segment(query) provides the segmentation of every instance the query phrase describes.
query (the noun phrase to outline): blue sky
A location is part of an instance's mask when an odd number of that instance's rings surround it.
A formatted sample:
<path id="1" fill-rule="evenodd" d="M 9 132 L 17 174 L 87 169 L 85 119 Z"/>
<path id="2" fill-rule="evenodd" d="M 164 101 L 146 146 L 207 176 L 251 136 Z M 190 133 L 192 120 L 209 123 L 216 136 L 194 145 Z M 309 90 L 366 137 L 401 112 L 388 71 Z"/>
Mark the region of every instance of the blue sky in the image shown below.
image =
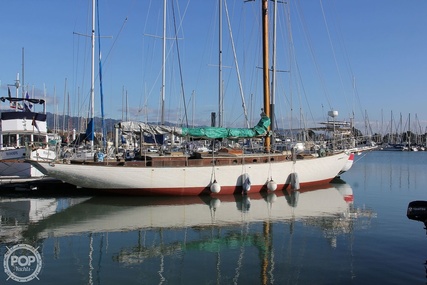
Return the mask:
<path id="1" fill-rule="evenodd" d="M 277 69 L 283 71 L 277 74 L 276 106 L 278 127 L 301 127 L 303 122 L 310 127 L 325 119 L 329 110 L 339 110 L 338 120 L 349 120 L 353 113 L 358 128 L 365 132 L 364 119 L 368 117 L 372 130 L 386 132 L 392 116 L 394 127 L 408 128 L 408 118 L 411 117 L 411 130 L 426 128 L 427 82 L 427 2 L 422 0 L 401 1 L 393 0 L 322 0 L 293 0 L 278 5 L 277 44 Z M 22 47 L 25 55 L 24 83 L 29 93 L 38 98 L 46 91 L 48 111 L 76 115 L 87 116 L 89 107 L 90 71 L 90 38 L 75 34 L 89 34 L 91 26 L 91 0 L 3 0 L 2 5 L 0 55 L 0 96 L 7 96 L 7 85 L 14 83 L 17 73 L 22 73 Z M 100 0 L 99 5 L 105 112 L 107 118 L 156 121 L 160 119 L 160 102 L 162 53 L 162 18 L 163 0 Z M 166 121 L 209 124 L 211 112 L 218 112 L 218 0 L 167 0 L 167 48 L 165 97 Z M 223 8 L 223 56 L 224 116 L 225 126 L 241 127 L 245 125 L 241 97 L 244 97 L 251 126 L 258 120 L 262 102 L 260 22 L 260 1 L 226 0 L 238 67 L 235 63 L 225 8 Z M 95 83 L 95 114 L 100 117 L 99 84 L 98 78 Z M 239 70 L 243 96 L 240 92 L 237 70 Z M 270 25 L 272 21 L 273 4 L 270 0 Z M 184 112 L 184 96 L 187 108 Z"/>

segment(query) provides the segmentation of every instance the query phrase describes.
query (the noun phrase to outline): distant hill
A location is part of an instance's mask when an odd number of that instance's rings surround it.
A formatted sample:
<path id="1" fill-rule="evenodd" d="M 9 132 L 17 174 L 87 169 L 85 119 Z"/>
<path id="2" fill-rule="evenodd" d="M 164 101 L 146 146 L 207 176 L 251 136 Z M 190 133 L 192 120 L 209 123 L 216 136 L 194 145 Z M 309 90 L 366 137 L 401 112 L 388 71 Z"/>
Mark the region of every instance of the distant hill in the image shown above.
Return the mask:
<path id="1" fill-rule="evenodd" d="M 84 132 L 86 129 L 86 125 L 88 121 L 87 118 L 80 117 L 76 117 L 65 115 L 56 115 L 55 117 L 53 113 L 47 112 L 47 128 L 53 131 L 54 127 L 58 130 L 67 129 L 65 130 L 72 129 L 76 129 L 76 131 Z M 105 126 L 108 132 L 114 131 L 114 124 L 121 122 L 115 119 L 107 118 L 109 119 L 105 119 Z M 100 117 L 95 117 L 95 130 L 97 131 L 101 130 L 102 125 L 102 121 Z M 54 126 L 55 122 L 54 122 L 56 118 L 56 126 Z M 77 129 L 80 127 L 80 130 Z"/>
<path id="2" fill-rule="evenodd" d="M 72 129 L 76 129 L 76 132 L 85 132 L 88 121 L 87 118 L 81 117 L 77 117 L 65 115 L 56 115 L 56 129 L 60 131 L 64 129 L 67 130 Z M 105 127 L 108 133 L 114 131 L 114 125 L 122 121 L 115 119 L 107 118 L 109 119 L 105 119 Z M 47 111 L 47 126 L 48 130 L 54 130 L 54 114 Z M 95 117 L 95 131 L 98 132 L 102 129 L 102 121 L 100 117 Z M 167 121 L 164 125 L 171 126 L 175 126 Z M 147 122 L 150 124 L 160 124 L 157 122 Z M 77 129 L 80 127 L 80 130 Z"/>

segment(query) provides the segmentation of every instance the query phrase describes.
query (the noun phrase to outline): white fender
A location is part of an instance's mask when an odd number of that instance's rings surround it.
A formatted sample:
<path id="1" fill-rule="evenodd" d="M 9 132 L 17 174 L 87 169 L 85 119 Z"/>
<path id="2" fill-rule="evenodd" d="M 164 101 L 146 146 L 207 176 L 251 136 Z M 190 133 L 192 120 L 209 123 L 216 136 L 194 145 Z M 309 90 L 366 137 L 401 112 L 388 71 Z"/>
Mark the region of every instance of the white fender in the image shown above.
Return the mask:
<path id="1" fill-rule="evenodd" d="M 267 189 L 271 191 L 275 191 L 277 188 L 277 183 L 271 179 L 267 184 Z"/>
<path id="2" fill-rule="evenodd" d="M 221 189 L 221 187 L 217 182 L 215 179 L 214 181 L 211 185 L 210 187 L 210 191 L 213 193 L 219 193 Z"/>

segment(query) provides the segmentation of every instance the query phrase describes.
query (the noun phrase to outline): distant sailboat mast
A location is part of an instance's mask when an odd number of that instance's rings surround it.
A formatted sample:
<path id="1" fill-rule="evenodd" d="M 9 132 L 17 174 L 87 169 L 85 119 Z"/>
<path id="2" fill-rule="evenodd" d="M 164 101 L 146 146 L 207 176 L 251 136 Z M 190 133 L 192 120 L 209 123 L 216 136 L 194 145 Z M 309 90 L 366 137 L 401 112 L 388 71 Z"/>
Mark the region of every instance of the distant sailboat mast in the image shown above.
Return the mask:
<path id="1" fill-rule="evenodd" d="M 219 101 L 218 106 L 219 104 L 218 117 L 218 127 L 223 127 L 223 85 L 222 80 L 223 82 L 222 75 L 222 4 L 223 0 L 219 0 L 219 59 L 218 57 L 219 63 L 219 98 L 218 96 Z"/>
<path id="2" fill-rule="evenodd" d="M 15 83 L 14 85 L 16 89 L 16 93 L 15 97 L 18 98 L 19 96 L 19 89 L 21 85 L 20 84 L 19 73 L 17 73 Z M 18 102 L 15 103 L 11 103 L 11 105 L 14 104 L 15 108 L 14 108 L 16 113 L 17 110 L 18 112 Z"/>
<path id="3" fill-rule="evenodd" d="M 97 8 L 97 14 L 98 30 L 97 28 L 98 34 L 98 50 L 99 58 L 98 56 L 99 66 L 99 76 L 100 92 L 101 110 L 102 130 L 102 146 L 104 150 L 105 152 L 106 150 L 106 138 L 107 140 L 106 131 L 105 121 L 104 106 L 103 88 L 102 79 L 102 69 L 101 48 L 101 42 L 100 27 L 99 18 L 100 20 L 98 5 Z"/>
<path id="4" fill-rule="evenodd" d="M 24 62 L 24 48 L 22 48 L 22 98 L 25 98 L 25 87 L 24 83 L 25 85 L 24 78 L 24 65 L 25 67 Z"/>
<path id="5" fill-rule="evenodd" d="M 91 49 L 92 47 L 91 54 L 92 59 L 91 64 L 91 87 L 90 92 L 91 100 L 90 117 L 91 115 L 90 122 L 90 126 L 91 130 L 90 135 L 90 139 L 91 151 L 93 151 L 94 147 L 94 129 L 95 131 L 94 122 L 94 118 L 95 114 L 94 109 L 94 97 L 95 73 L 94 69 L 95 47 L 95 0 L 92 0 L 92 22 L 91 43 Z"/>
<path id="6" fill-rule="evenodd" d="M 166 43 L 166 4 L 167 6 L 166 0 L 164 0 L 163 15 L 163 40 L 162 61 L 162 77 L 161 98 L 161 125 L 164 125 L 164 112 L 165 106 L 164 108 L 165 102 L 165 73 Z"/>
<path id="7" fill-rule="evenodd" d="M 94 122 L 95 112 L 94 108 L 95 102 L 95 96 L 94 92 L 95 84 L 95 30 L 96 0 L 92 0 L 92 25 L 90 37 L 91 39 L 91 75 L 90 98 L 90 110 L 88 115 L 89 119 L 86 125 L 86 135 L 85 133 L 86 140 L 90 140 L 90 147 L 92 153 L 94 149 L 94 134 L 95 126 Z M 77 33 L 75 32 L 73 33 L 82 36 L 89 37 L 89 35 Z"/>

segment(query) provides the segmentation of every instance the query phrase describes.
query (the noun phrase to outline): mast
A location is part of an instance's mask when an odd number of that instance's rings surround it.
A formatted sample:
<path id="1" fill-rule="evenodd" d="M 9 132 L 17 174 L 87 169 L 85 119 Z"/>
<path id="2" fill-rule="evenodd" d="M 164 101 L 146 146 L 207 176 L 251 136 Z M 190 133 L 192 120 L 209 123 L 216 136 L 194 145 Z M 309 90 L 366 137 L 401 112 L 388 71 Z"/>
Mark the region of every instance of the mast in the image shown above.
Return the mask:
<path id="1" fill-rule="evenodd" d="M 102 66 L 101 47 L 101 43 L 100 26 L 100 22 L 98 2 L 97 3 L 97 21 L 98 27 L 97 25 L 98 37 L 98 52 L 99 58 L 98 56 L 99 64 L 99 84 L 100 84 L 99 88 L 101 105 L 101 109 L 102 129 L 102 143 L 103 151 L 106 151 L 106 139 L 107 139 L 105 123 L 104 108 L 103 86 L 102 81 Z"/>
<path id="2" fill-rule="evenodd" d="M 65 78 L 64 88 L 63 101 L 63 107 L 62 116 L 63 114 L 62 121 L 62 134 L 64 135 L 66 131 L 65 116 L 66 118 L 66 108 L 67 86 L 67 78 Z M 68 129 L 67 131 L 69 131 Z M 67 143 L 69 143 L 68 141 Z"/>
<path id="3" fill-rule="evenodd" d="M 273 27 L 273 41 L 272 54 L 273 52 L 272 59 L 272 73 L 271 94 L 271 125 L 271 129 L 273 137 L 274 139 L 275 135 L 274 132 L 275 128 L 276 128 L 274 124 L 275 122 L 275 115 L 274 111 L 275 106 L 276 80 L 276 62 L 277 54 L 276 50 L 277 40 L 277 4 L 278 0 L 274 0 Z"/>
<path id="4" fill-rule="evenodd" d="M 124 86 L 122 86 L 122 121 L 124 121 L 124 112 L 125 108 L 124 101 Z"/>
<path id="5" fill-rule="evenodd" d="M 391 117 L 390 126 L 391 124 L 390 129 L 390 137 L 391 135 L 390 141 L 392 145 L 394 143 L 393 138 L 393 113 L 391 110 Z"/>
<path id="6" fill-rule="evenodd" d="M 14 85 L 16 89 L 16 95 L 15 95 L 17 99 L 19 96 L 19 89 L 21 85 L 20 86 L 19 73 L 17 73 L 16 79 L 15 81 L 15 85 Z M 15 112 L 19 111 L 18 110 L 18 102 L 13 103 L 15 104 Z"/>
<path id="7" fill-rule="evenodd" d="M 128 121 L 128 94 L 126 89 L 125 97 L 126 111 L 125 110 L 126 121 Z"/>
<path id="8" fill-rule="evenodd" d="M 401 144 L 402 142 L 402 134 L 403 136 L 402 129 L 402 114 L 400 113 L 399 128 L 400 128 L 398 132 L 399 136 L 400 136 L 399 141 Z"/>
<path id="9" fill-rule="evenodd" d="M 59 130 L 58 124 L 59 126 L 58 119 L 58 106 L 56 104 L 56 87 L 54 84 L 54 89 L 53 93 L 54 93 L 53 103 L 54 109 L 53 107 L 54 119 L 54 126 L 53 128 L 56 134 L 57 132 L 58 134 Z"/>
<path id="10" fill-rule="evenodd" d="M 92 24 L 91 43 L 92 51 L 91 55 L 92 59 L 91 64 L 91 88 L 90 92 L 91 100 L 91 114 L 90 112 L 91 120 L 90 118 L 91 130 L 90 137 L 91 151 L 93 151 L 94 145 L 94 115 L 94 89 L 95 73 L 94 69 L 95 47 L 95 0 L 92 0 Z"/>
<path id="11" fill-rule="evenodd" d="M 219 0 L 219 100 L 218 121 L 218 125 L 219 127 L 223 127 L 223 98 L 222 69 L 222 0 Z"/>
<path id="12" fill-rule="evenodd" d="M 44 98 L 45 103 L 43 105 L 43 114 L 46 114 L 46 99 L 47 101 L 46 96 L 46 88 L 45 84 L 43 84 L 43 88 Z"/>
<path id="13" fill-rule="evenodd" d="M 270 113 L 270 96 L 269 83 L 270 85 L 269 76 L 269 62 L 268 58 L 269 54 L 268 49 L 269 51 L 268 38 L 268 0 L 262 0 L 262 23 L 263 33 L 262 31 L 263 37 L 263 87 L 264 105 L 264 109 L 263 111 L 267 117 L 271 118 Z M 265 140 L 265 144 L 266 152 L 270 152 L 270 137 L 269 135 L 270 127 L 268 127 L 268 131 Z"/>
<path id="14" fill-rule="evenodd" d="M 408 151 L 412 150 L 410 149 L 411 145 L 411 125 L 410 114 L 409 112 L 408 121 L 408 128 L 407 137 Z"/>
<path id="15" fill-rule="evenodd" d="M 24 68 L 25 70 L 24 65 L 25 67 L 24 62 L 24 46 L 22 49 L 22 98 L 25 98 L 25 89 L 24 74 Z"/>
<path id="16" fill-rule="evenodd" d="M 164 0 L 163 15 L 163 42 L 162 61 L 162 75 L 161 100 L 161 125 L 164 125 L 164 115 L 165 95 L 165 68 L 166 48 L 166 0 Z"/>

